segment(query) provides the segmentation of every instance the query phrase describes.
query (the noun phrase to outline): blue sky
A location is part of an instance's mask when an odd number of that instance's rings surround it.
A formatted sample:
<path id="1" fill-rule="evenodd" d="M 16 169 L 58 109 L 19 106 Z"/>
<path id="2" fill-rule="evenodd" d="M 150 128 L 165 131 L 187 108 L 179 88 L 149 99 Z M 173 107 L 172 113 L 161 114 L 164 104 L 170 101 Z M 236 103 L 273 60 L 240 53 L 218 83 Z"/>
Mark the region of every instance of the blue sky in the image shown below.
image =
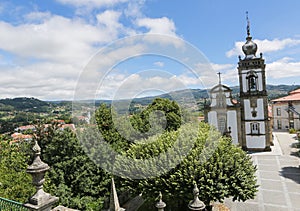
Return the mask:
<path id="1" fill-rule="evenodd" d="M 199 49 L 205 56 L 213 69 L 210 73 L 211 77 L 205 74 L 204 87 L 209 88 L 216 82 L 216 72 L 222 72 L 223 82 L 230 86 L 238 84 L 237 71 L 237 56 L 242 53 L 240 47 L 245 42 L 246 32 L 246 21 L 245 12 L 248 11 L 251 25 L 251 34 L 254 40 L 258 45 L 258 54 L 262 52 L 266 60 L 267 84 L 300 84 L 300 29 L 299 25 L 300 15 L 300 2 L 295 0 L 281 1 L 272 0 L 260 1 L 227 1 L 189 0 L 185 1 L 173 0 L 30 0 L 1 0 L 0 5 L 0 98 L 24 96 L 35 97 L 46 100 L 63 99 L 72 99 L 80 76 L 87 65 L 100 49 L 125 37 L 146 33 L 166 35 L 182 39 Z M 107 82 L 93 89 L 99 88 L 97 97 L 101 98 L 112 99 L 125 82 L 134 78 L 130 85 L 134 87 L 145 85 L 144 88 L 163 92 L 172 88 L 176 89 L 176 85 L 164 89 L 157 81 L 163 84 L 170 84 L 170 77 L 175 75 L 186 87 L 195 88 L 204 88 L 191 75 L 188 69 L 171 60 L 155 56 L 145 56 L 140 58 L 130 59 L 115 66 L 111 72 L 103 79 Z M 145 70 L 150 71 L 154 69 L 170 73 L 163 76 L 144 77 Z M 142 96 L 142 92 L 133 94 L 128 92 L 124 92 L 124 98 L 132 96 Z M 100 74 L 95 77 L 105 77 Z"/>

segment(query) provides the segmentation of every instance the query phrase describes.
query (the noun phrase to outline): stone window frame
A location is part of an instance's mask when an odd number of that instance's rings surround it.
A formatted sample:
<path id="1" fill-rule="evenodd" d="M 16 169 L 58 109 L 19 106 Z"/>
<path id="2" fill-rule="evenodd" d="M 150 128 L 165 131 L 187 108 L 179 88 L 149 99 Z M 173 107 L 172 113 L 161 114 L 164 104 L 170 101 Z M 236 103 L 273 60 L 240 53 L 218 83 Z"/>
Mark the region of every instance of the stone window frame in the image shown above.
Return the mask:
<path id="1" fill-rule="evenodd" d="M 280 108 L 276 108 L 276 114 L 277 116 L 281 116 L 281 108 L 279 107 Z"/>
<path id="2" fill-rule="evenodd" d="M 248 92 L 250 92 L 257 91 L 258 89 L 258 75 L 253 71 L 249 71 L 247 74 L 246 78 L 247 82 L 247 88 Z M 254 80 L 254 82 L 255 88 L 253 88 L 251 87 L 253 82 L 253 81 L 250 80 Z"/>
<path id="3" fill-rule="evenodd" d="M 277 119 L 277 129 L 282 129 L 282 123 L 280 119 Z"/>
<path id="4" fill-rule="evenodd" d="M 251 134 L 260 134 L 260 123 L 256 122 L 252 122 L 254 123 L 250 123 L 250 126 Z"/>

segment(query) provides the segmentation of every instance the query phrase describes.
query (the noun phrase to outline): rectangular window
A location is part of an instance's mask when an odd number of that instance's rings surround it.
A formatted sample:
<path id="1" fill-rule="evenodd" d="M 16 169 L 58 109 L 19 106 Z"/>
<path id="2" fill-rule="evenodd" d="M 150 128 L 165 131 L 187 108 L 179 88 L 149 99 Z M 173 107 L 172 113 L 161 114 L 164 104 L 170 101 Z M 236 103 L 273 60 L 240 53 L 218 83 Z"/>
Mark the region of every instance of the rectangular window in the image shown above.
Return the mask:
<path id="1" fill-rule="evenodd" d="M 281 120 L 277 120 L 277 127 L 278 129 L 282 129 L 282 127 Z"/>
<path id="2" fill-rule="evenodd" d="M 277 108 L 276 110 L 277 116 L 281 116 L 281 108 Z"/>
<path id="3" fill-rule="evenodd" d="M 259 134 L 259 123 L 252 123 L 250 124 L 251 130 L 251 134 Z"/>
<path id="4" fill-rule="evenodd" d="M 223 134 L 226 128 L 226 118 L 224 117 L 219 117 L 218 122 L 218 128 L 220 133 Z"/>

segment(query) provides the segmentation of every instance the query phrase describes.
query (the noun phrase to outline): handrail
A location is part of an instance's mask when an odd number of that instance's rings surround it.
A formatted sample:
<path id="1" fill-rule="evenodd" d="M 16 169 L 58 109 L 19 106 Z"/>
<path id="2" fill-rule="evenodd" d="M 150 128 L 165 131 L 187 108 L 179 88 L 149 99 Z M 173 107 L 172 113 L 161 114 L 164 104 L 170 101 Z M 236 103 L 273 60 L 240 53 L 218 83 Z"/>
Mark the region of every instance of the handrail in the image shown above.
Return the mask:
<path id="1" fill-rule="evenodd" d="M 30 210 L 28 209 L 27 208 L 22 205 L 24 204 L 15 201 L 0 197 L 0 211 L 26 211 Z"/>

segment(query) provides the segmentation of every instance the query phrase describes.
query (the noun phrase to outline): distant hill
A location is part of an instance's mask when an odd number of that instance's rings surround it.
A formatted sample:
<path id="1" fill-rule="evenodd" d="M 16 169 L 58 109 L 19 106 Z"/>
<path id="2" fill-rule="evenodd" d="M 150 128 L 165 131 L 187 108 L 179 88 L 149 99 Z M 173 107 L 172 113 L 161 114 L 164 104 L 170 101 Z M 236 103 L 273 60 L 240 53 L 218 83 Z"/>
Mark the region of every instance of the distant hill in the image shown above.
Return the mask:
<path id="1" fill-rule="evenodd" d="M 12 99 L 8 98 L 4 99 L 0 99 L 0 111 L 19 111 L 38 112 L 48 112 L 51 107 L 52 107 L 52 103 L 47 102 L 34 98 L 21 97 L 19 98 L 14 98 Z"/>
<path id="2" fill-rule="evenodd" d="M 58 106 L 68 106 L 68 107 L 72 106 L 72 101 L 63 101 L 65 100 L 57 101 L 43 101 L 35 98 L 22 97 L 18 98 L 8 99 L 10 98 L 0 99 L 0 111 L 17 111 L 40 112 L 47 112 L 51 110 L 51 108 Z M 159 97 L 164 98 L 173 99 L 174 95 L 179 102 L 183 102 L 189 104 L 187 96 L 191 93 L 193 95 L 195 100 L 198 101 L 209 97 L 209 90 L 199 89 L 187 89 L 183 90 L 175 91 L 169 93 L 156 96 L 152 96 L 140 98 L 136 98 L 129 101 L 133 104 L 137 104 L 144 105 L 150 104 L 154 99 Z M 269 100 L 281 97 L 288 94 L 288 92 L 300 87 L 300 85 L 267 85 L 268 96 Z M 232 91 L 233 97 L 238 99 L 239 91 L 239 86 L 231 87 Z M 102 103 L 110 104 L 112 102 L 109 100 L 96 100 L 95 102 L 96 106 Z M 128 100 L 120 100 L 125 102 Z"/>
<path id="3" fill-rule="evenodd" d="M 189 93 L 193 94 L 194 97 L 196 101 L 209 97 L 209 90 L 203 89 L 185 89 L 187 90 L 182 90 L 176 91 L 166 94 L 164 94 L 156 96 L 137 98 L 133 100 L 134 103 L 138 103 L 142 105 L 148 104 L 152 102 L 156 97 L 172 99 L 172 95 L 179 99 L 180 99 L 185 102 L 185 96 Z M 268 95 L 269 100 L 275 99 L 286 95 L 291 91 L 295 89 L 300 88 L 300 85 L 267 85 L 267 89 Z M 239 86 L 238 86 L 229 87 L 232 89 L 232 93 L 233 97 L 238 99 L 239 93 Z"/>

